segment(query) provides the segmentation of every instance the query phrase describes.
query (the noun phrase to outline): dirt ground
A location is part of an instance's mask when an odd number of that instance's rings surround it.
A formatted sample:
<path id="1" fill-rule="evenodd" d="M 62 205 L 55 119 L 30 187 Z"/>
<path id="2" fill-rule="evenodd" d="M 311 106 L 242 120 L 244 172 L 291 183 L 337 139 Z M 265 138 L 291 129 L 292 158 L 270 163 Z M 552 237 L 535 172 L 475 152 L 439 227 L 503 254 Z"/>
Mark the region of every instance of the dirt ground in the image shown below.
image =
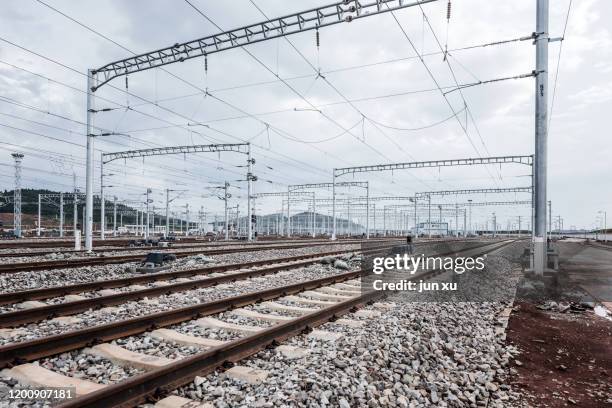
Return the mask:
<path id="1" fill-rule="evenodd" d="M 596 315 L 590 310 L 578 314 L 543 311 L 528 303 L 517 303 L 509 321 L 507 332 L 507 341 L 516 346 L 522 353 L 513 364 L 511 380 L 514 388 L 521 391 L 525 395 L 524 405 L 536 407 L 562 407 L 575 406 L 585 408 L 612 407 L 612 322 Z"/>

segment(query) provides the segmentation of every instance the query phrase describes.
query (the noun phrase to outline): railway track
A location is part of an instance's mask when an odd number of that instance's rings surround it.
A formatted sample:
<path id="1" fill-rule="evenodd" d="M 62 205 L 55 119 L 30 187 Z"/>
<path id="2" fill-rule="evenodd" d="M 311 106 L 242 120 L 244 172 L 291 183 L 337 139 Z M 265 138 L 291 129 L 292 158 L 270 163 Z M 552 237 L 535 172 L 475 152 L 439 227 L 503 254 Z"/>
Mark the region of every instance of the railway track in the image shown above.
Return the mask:
<path id="1" fill-rule="evenodd" d="M 97 265 L 114 264 L 144 260 L 145 254 L 133 254 L 131 255 L 109 256 L 98 256 L 89 258 L 85 258 L 64 260 L 55 260 L 31 262 L 15 263 L 4 264 L 0 265 L 0 273 L 13 273 L 29 271 L 58 269 Z M 176 251 L 168 250 L 179 258 L 202 254 L 205 255 L 218 255 L 245 252 L 249 252 L 271 250 L 293 249 L 311 247 L 325 246 L 330 245 L 329 241 L 318 243 L 304 243 L 289 245 L 278 245 L 250 246 L 238 248 L 229 248 L 198 251 Z M 346 244 L 343 241 L 340 245 Z M 349 242 L 347 245 L 354 244 Z"/>
<path id="2" fill-rule="evenodd" d="M 71 248 L 74 244 L 74 240 L 62 240 L 40 239 L 36 241 L 30 241 L 12 240 L 0 241 L 0 249 L 33 248 Z M 127 247 L 128 243 L 133 240 L 138 240 L 142 237 L 132 237 L 124 239 L 93 240 L 93 247 L 117 247 L 115 248 Z M 210 241 L 194 238 L 181 238 L 179 243 L 195 243 L 199 242 L 205 244 L 219 244 L 223 245 L 227 244 L 244 245 L 247 241 L 234 240 L 226 241 Z M 262 237 L 258 239 L 263 242 L 276 243 L 290 243 L 318 241 L 328 241 L 328 239 L 299 238 L 291 239 L 286 238 L 280 239 L 268 239 Z M 339 238 L 338 241 L 359 241 L 359 239 L 351 238 Z"/>
<path id="3" fill-rule="evenodd" d="M 343 315 L 355 312 L 357 308 L 381 299 L 386 293 L 374 291 L 361 291 L 359 280 L 362 271 L 351 271 L 335 275 L 250 293 L 159 313 L 106 324 L 0 347 L 0 367 L 13 367 L 11 371 L 18 379 L 21 372 L 32 370 L 44 373 L 45 369 L 25 364 L 32 361 L 64 352 L 88 347 L 112 353 L 118 351 L 119 346 L 104 344 L 112 340 L 144 333 L 154 336 L 160 336 L 173 344 L 193 344 L 204 351 L 178 360 L 166 361 L 156 369 L 152 363 L 145 372 L 115 384 L 98 386 L 96 391 L 79 393 L 80 380 L 65 378 L 67 382 L 78 382 L 77 389 L 78 398 L 62 403 L 62 407 L 98 407 L 133 406 L 152 398 L 156 398 L 180 386 L 190 383 L 196 375 L 202 376 L 230 363 L 235 363 L 267 347 L 272 346 Z M 198 325 L 243 333 L 251 333 L 231 341 L 206 342 L 203 338 L 180 333 L 166 328 L 195 319 Z M 230 311 L 255 320 L 266 320 L 273 323 L 266 327 L 239 327 L 210 316 Z M 483 244 L 453 253 L 459 255 L 479 256 L 502 248 L 515 241 L 506 241 Z M 143 359 L 154 360 L 150 355 L 128 352 L 129 358 L 115 358 L 115 364 L 134 364 Z M 430 279 L 444 271 L 432 270 L 408 277 L 409 280 Z M 253 305 L 263 301 L 258 310 L 268 309 L 266 313 L 250 310 Z M 297 317 L 288 318 L 277 311 L 295 313 Z M 287 302 L 302 306 L 288 306 Z"/>
<path id="4" fill-rule="evenodd" d="M 323 258 L 335 255 L 351 253 L 356 251 L 339 250 L 330 252 L 251 262 L 247 264 L 234 264 L 163 273 L 97 282 L 79 284 L 62 287 L 43 288 L 25 291 L 1 294 L 0 299 L 3 304 L 13 303 L 19 301 L 39 300 L 51 297 L 61 292 L 67 293 L 81 293 L 87 290 L 95 290 L 153 282 L 163 282 L 162 285 L 77 300 L 3 313 L 0 314 L 0 328 L 14 327 L 18 325 L 37 322 L 45 319 L 74 314 L 88 310 L 117 305 L 129 301 L 189 290 L 205 288 L 219 284 L 272 274 L 284 270 L 307 266 L 321 262 Z M 165 280 L 198 275 L 207 275 L 225 272 L 223 275 L 170 283 Z M 387 247 L 366 251 L 369 253 L 383 250 Z"/>
<path id="5" fill-rule="evenodd" d="M 118 246 L 117 247 L 111 246 L 92 250 L 93 254 L 109 252 L 121 252 L 155 250 L 182 250 L 187 249 L 224 247 L 256 245 L 237 241 L 230 241 L 226 242 L 222 241 L 208 242 L 203 242 L 195 245 L 181 245 L 180 243 L 171 247 L 138 246 L 134 247 Z M 58 249 L 54 250 L 44 251 L 8 252 L 0 252 L 0 258 L 6 257 L 9 258 L 21 257 L 42 256 L 49 255 L 55 253 L 81 255 L 85 255 L 86 251 L 82 250 L 78 251 L 72 249 L 64 250 Z M 304 244 L 302 245 L 328 243 L 331 241 L 327 240 L 310 240 L 264 241 L 264 245 L 268 245 L 272 246 L 285 244 L 289 245 Z M 360 240 L 340 240 L 336 243 L 348 244 L 365 242 Z M 377 242 L 392 241 L 395 239 L 371 239 L 367 242 Z"/>

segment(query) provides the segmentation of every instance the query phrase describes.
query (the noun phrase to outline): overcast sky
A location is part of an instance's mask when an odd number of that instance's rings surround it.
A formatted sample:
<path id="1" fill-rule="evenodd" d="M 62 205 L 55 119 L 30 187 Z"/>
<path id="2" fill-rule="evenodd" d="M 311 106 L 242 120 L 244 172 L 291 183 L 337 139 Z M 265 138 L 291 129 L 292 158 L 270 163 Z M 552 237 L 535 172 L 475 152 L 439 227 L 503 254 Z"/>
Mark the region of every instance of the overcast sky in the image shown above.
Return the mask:
<path id="1" fill-rule="evenodd" d="M 511 155 L 531 155 L 534 150 L 534 79 L 524 78 L 470 87 L 442 95 L 456 85 L 528 74 L 534 69 L 535 51 L 531 41 L 453 51 L 458 48 L 529 36 L 535 29 L 535 0 L 496 1 L 480 0 L 453 0 L 450 24 L 446 20 L 446 0 L 370 17 L 321 29 L 319 50 L 312 31 L 208 56 L 208 73 L 201 58 L 130 75 L 128 96 L 123 76 L 96 91 L 96 108 L 114 108 L 95 115 L 96 132 L 107 131 L 124 134 L 96 139 L 96 161 L 101 151 L 108 152 L 176 145 L 252 142 L 256 176 L 255 192 L 285 191 L 290 184 L 331 181 L 332 168 L 385 163 Z M 219 32 L 217 28 L 182 0 L 108 0 L 95 2 L 67 0 L 3 0 L 0 21 L 0 188 L 13 189 L 12 151 L 24 152 L 23 187 L 73 191 L 73 173 L 79 189 L 85 190 L 85 71 L 119 59 Z M 565 226 L 594 227 L 598 210 L 612 211 L 611 167 L 612 147 L 608 122 L 612 107 L 612 2 L 603 0 L 574 0 L 564 42 L 549 136 L 549 196 L 553 204 L 553 216 L 562 215 Z M 209 189 L 227 180 L 233 185 L 232 194 L 245 210 L 244 155 L 202 153 L 112 162 L 108 168 L 107 193 L 123 200 L 139 200 L 147 187 L 153 188 L 156 205 L 162 207 L 165 188 L 190 190 L 173 203 L 220 213 L 222 204 Z M 518 165 L 448 167 L 343 176 L 339 181 L 369 181 L 371 195 L 407 196 L 418 192 L 455 189 L 529 186 L 531 167 Z M 224 30 L 266 20 L 256 6 L 269 17 L 280 16 L 329 3 L 325 1 L 238 0 L 218 1 L 190 0 L 201 12 Z M 501 225 L 530 215 L 529 206 L 483 208 L 474 211 L 474 222 L 483 222 L 495 212 Z M 435 203 L 529 200 L 529 193 L 436 197 Z M 569 0 L 551 0 L 550 37 L 562 36 Z M 560 42 L 550 45 L 550 86 L 553 90 Z M 257 212 L 268 212 L 280 209 L 278 197 L 258 201 Z M 447 64 L 441 55 L 439 43 L 450 50 Z M 351 196 L 363 195 L 358 189 L 342 191 Z M 330 197 L 329 191 L 317 190 L 317 197 Z M 99 187 L 99 163 L 96 163 L 96 191 Z M 415 55 L 424 54 L 424 65 Z"/>

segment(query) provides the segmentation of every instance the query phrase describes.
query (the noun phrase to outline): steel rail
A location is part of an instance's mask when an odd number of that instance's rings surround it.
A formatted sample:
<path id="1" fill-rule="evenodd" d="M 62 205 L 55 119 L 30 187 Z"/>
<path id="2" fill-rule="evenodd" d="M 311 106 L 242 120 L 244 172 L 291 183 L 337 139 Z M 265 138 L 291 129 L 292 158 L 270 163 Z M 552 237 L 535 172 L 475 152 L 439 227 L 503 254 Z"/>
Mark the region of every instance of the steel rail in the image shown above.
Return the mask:
<path id="1" fill-rule="evenodd" d="M 141 333 L 146 331 L 229 310 L 262 301 L 276 298 L 358 277 L 364 271 L 354 271 L 298 283 L 245 294 L 194 305 L 120 321 L 36 339 L 0 346 L 0 368 L 22 363 L 91 345 L 112 340 L 118 338 Z M 491 245 L 490 242 L 463 250 L 465 251 Z M 462 251 L 451 251 L 446 254 L 454 254 Z"/>
<path id="2" fill-rule="evenodd" d="M 362 271 L 353 271 L 340 274 L 244 294 L 220 299 L 214 301 L 188 306 L 129 319 L 86 328 L 41 338 L 0 346 L 0 368 L 22 363 L 68 351 L 97 344 L 167 326 L 248 305 L 261 301 L 269 300 L 336 283 L 342 282 L 359 276 Z"/>
<path id="3" fill-rule="evenodd" d="M 1 264 L 0 267 L 0 273 L 13 273 L 29 271 L 70 268 L 85 266 L 113 264 L 136 261 L 144 259 L 146 254 L 135 254 L 133 255 L 111 256 L 101 256 L 97 257 L 72 260 L 58 260 L 34 262 Z M 180 258 L 196 255 L 218 255 L 242 252 L 251 252 L 278 249 L 297 249 L 306 247 L 325 246 L 330 245 L 329 241 L 320 243 L 302 243 L 290 245 L 281 245 L 253 246 L 241 248 L 231 248 L 201 251 L 177 251 L 172 253 Z M 342 245 L 346 243 L 338 243 Z"/>
<path id="4" fill-rule="evenodd" d="M 234 263 L 202 267 L 176 271 L 161 272 L 114 279 L 72 284 L 68 285 L 38 288 L 20 291 L 4 293 L 0 293 L 0 305 L 4 305 L 29 300 L 39 300 L 68 295 L 68 294 L 122 287 L 136 284 L 151 283 L 156 281 L 223 272 L 231 270 L 245 269 L 255 267 L 277 263 L 281 263 L 290 262 L 312 258 L 317 258 L 353 252 L 365 252 L 358 249 L 352 250 L 343 249 L 341 250 L 279 258 L 273 258 L 257 261 Z M 381 246 L 380 249 L 386 248 L 386 246 Z M 371 248 L 377 250 L 380 248 Z"/>
<path id="5" fill-rule="evenodd" d="M 237 362 L 268 347 L 274 346 L 291 337 L 302 333 L 352 311 L 356 308 L 383 298 L 386 292 L 372 290 L 350 299 L 305 315 L 284 323 L 280 323 L 258 332 L 179 360 L 162 367 L 115 384 L 58 405 L 62 408 L 132 407 L 145 402 L 149 397 L 162 395 L 191 382 L 195 376 L 205 375 L 224 365 Z M 426 279 L 441 273 L 439 269 L 408 277 L 407 280 Z M 505 241 L 507 242 L 488 244 L 484 246 L 494 246 L 494 251 L 515 241 Z M 488 253 L 488 249 L 480 253 Z"/>
<path id="6" fill-rule="evenodd" d="M 237 241 L 230 241 L 226 242 L 222 241 L 203 241 L 202 244 L 192 245 L 175 245 L 167 247 L 137 246 L 133 247 L 117 246 L 110 246 L 107 248 L 98 248 L 91 251 L 95 253 L 147 250 L 177 250 L 201 248 L 211 248 L 227 246 L 230 247 L 240 245 L 254 245 L 247 242 Z M 55 250 L 45 251 L 0 253 L 0 258 L 7 257 L 23 257 L 47 255 L 52 253 L 73 254 L 86 254 L 85 250 L 74 250 Z M 329 240 L 315 239 L 317 240 L 290 240 L 276 241 L 270 240 L 269 242 L 264 240 L 263 245 L 300 244 L 325 243 L 329 243 Z M 359 239 L 343 240 L 343 243 L 360 243 L 365 241 Z M 388 237 L 387 239 L 370 239 L 369 242 L 391 241 Z M 394 239 L 402 239 L 397 237 Z"/>

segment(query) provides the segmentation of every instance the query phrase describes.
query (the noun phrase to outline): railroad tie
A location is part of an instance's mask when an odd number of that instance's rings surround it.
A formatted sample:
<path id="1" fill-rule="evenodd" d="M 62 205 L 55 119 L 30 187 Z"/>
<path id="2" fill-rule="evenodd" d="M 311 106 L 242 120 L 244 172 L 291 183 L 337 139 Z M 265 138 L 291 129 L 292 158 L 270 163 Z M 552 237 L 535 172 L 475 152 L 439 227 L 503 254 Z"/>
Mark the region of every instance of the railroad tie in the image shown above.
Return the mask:
<path id="1" fill-rule="evenodd" d="M 82 319 L 72 316 L 60 316 L 50 320 L 49 323 L 54 323 L 63 326 L 75 324 L 82 322 Z"/>
<path id="2" fill-rule="evenodd" d="M 199 326 L 205 328 L 213 328 L 220 329 L 232 332 L 235 332 L 247 334 L 252 334 L 264 330 L 264 328 L 255 326 L 240 325 L 229 323 L 214 318 L 206 317 L 194 321 Z"/>
<path id="3" fill-rule="evenodd" d="M 308 349 L 287 345 L 280 345 L 275 349 L 278 353 L 282 354 L 285 358 L 290 360 L 303 358 L 310 354 L 310 350 Z"/>
<path id="4" fill-rule="evenodd" d="M 334 302 L 321 300 L 310 299 L 302 297 L 291 295 L 283 298 L 281 299 L 298 303 L 309 304 L 313 305 L 330 306 L 335 304 L 338 302 Z"/>
<path id="5" fill-rule="evenodd" d="M 249 318 L 261 321 L 277 323 L 285 322 L 293 319 L 290 317 L 271 314 L 267 314 L 241 308 L 242 309 L 236 309 L 231 311 L 232 314 L 235 315 Z"/>
<path id="6" fill-rule="evenodd" d="M 24 302 L 17 304 L 16 307 L 18 309 L 31 309 L 39 307 L 43 307 L 48 306 L 46 303 L 39 301 L 24 301 Z"/>
<path id="7" fill-rule="evenodd" d="M 19 337 L 27 335 L 28 333 L 26 330 L 17 328 L 18 329 L 6 328 L 0 328 L 0 338 L 5 339 L 11 339 L 15 337 Z"/>
<path id="8" fill-rule="evenodd" d="M 96 383 L 89 381 L 63 375 L 34 364 L 27 363 L 8 369 L 2 370 L 1 374 L 6 377 L 11 377 L 17 380 L 22 384 L 34 387 L 47 388 L 74 388 L 77 396 L 81 396 L 105 387 L 105 385 Z"/>
<path id="9" fill-rule="evenodd" d="M 150 336 L 164 341 L 171 342 L 181 345 L 188 346 L 194 346 L 200 348 L 210 348 L 219 346 L 227 342 L 214 339 L 210 339 L 202 337 L 187 335 L 171 329 L 158 329 L 151 332 Z"/>
<path id="10" fill-rule="evenodd" d="M 326 300 L 334 302 L 339 302 L 344 301 L 350 299 L 350 296 L 328 295 L 330 294 L 321 293 L 315 290 L 314 291 L 310 290 L 302 292 L 299 294 L 301 295 L 321 300 Z"/>
<path id="11" fill-rule="evenodd" d="M 357 286 L 348 284 L 343 282 L 344 283 L 338 283 L 334 285 L 334 287 L 343 288 L 349 290 L 360 291 L 361 289 L 361 285 Z"/>
<path id="12" fill-rule="evenodd" d="M 186 398 L 181 397 L 173 395 L 160 400 L 153 406 L 156 408 L 214 408 L 213 404 L 206 402 L 204 403 Z"/>
<path id="13" fill-rule="evenodd" d="M 308 334 L 308 338 L 313 339 L 329 342 L 333 343 L 337 341 L 343 337 L 343 333 L 332 332 L 323 330 L 314 330 Z"/>
<path id="14" fill-rule="evenodd" d="M 322 287 L 317 289 L 317 292 L 321 292 L 333 295 L 345 296 L 350 297 L 355 296 L 361 294 L 361 290 L 349 290 L 341 289 L 333 287 Z"/>
<path id="15" fill-rule="evenodd" d="M 276 302 L 268 301 L 261 303 L 261 306 L 271 310 L 286 312 L 289 312 L 302 315 L 305 314 L 317 311 L 317 308 L 305 308 L 293 306 L 288 306 Z"/>
<path id="16" fill-rule="evenodd" d="M 237 365 L 225 371 L 223 375 L 227 377 L 231 378 L 254 385 L 262 383 L 266 379 L 269 374 L 268 371 L 263 370 L 245 366 Z"/>
<path id="17" fill-rule="evenodd" d="M 350 319 L 338 319 L 332 322 L 333 323 L 353 328 L 360 328 L 364 326 L 365 325 L 365 321 L 356 320 Z"/>
<path id="18" fill-rule="evenodd" d="M 105 343 L 83 350 L 84 353 L 105 358 L 120 366 L 126 366 L 143 369 L 144 370 L 152 370 L 164 366 L 173 362 L 175 360 L 130 351 L 122 347 L 109 343 Z"/>

